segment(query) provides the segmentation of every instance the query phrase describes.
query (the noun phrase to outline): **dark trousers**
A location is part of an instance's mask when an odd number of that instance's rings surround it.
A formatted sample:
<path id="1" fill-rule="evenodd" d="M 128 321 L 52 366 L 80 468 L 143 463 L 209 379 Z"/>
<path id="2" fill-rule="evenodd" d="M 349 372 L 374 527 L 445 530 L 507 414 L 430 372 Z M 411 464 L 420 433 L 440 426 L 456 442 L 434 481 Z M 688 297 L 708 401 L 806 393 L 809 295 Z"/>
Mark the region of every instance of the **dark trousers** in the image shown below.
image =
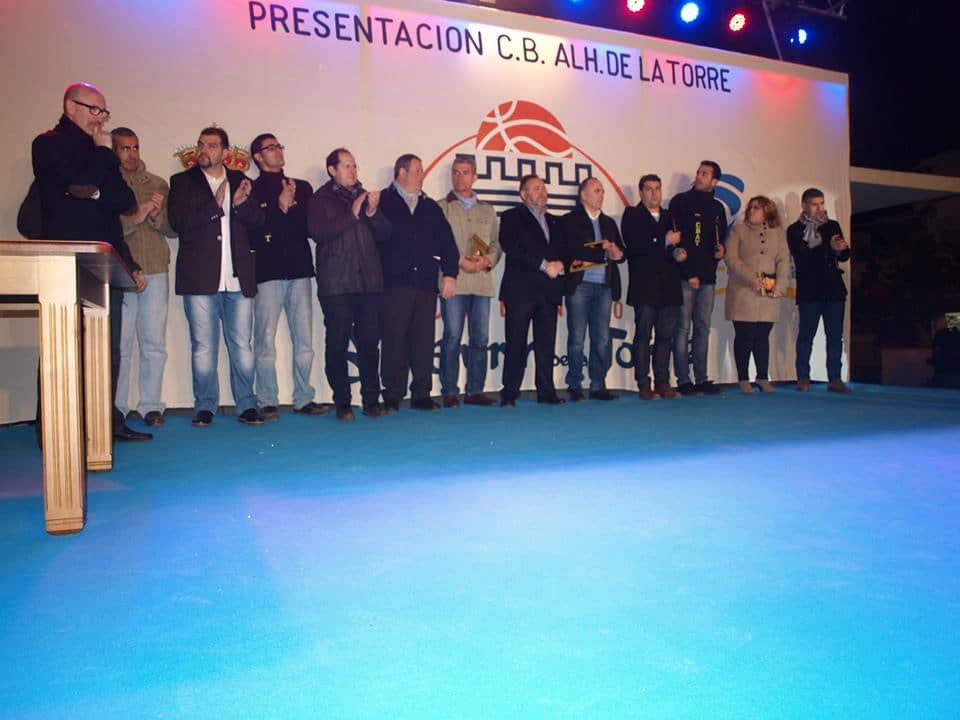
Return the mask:
<path id="1" fill-rule="evenodd" d="M 361 387 L 361 401 L 364 406 L 378 403 L 380 395 L 380 377 L 379 373 L 382 294 L 355 293 L 318 297 L 324 315 L 325 337 L 325 375 L 332 389 L 335 406 L 346 406 L 352 403 L 351 379 L 348 372 L 348 348 L 351 338 L 354 343 Z"/>
<path id="2" fill-rule="evenodd" d="M 828 380 L 841 380 L 843 325 L 845 301 L 816 301 L 798 303 L 799 326 L 796 344 L 796 368 L 798 380 L 810 380 L 810 357 L 814 339 L 822 316 L 826 338 L 826 360 Z"/>
<path id="3" fill-rule="evenodd" d="M 733 321 L 735 332 L 733 347 L 739 382 L 749 381 L 749 365 L 750 355 L 753 355 L 756 368 L 756 379 L 761 380 L 768 380 L 769 350 L 769 335 L 773 326 L 773 322 L 755 322 Z"/>
<path id="4" fill-rule="evenodd" d="M 505 352 L 503 368 L 503 386 L 501 397 L 508 400 L 515 399 L 519 394 L 526 366 L 528 351 L 527 341 L 531 320 L 533 324 L 535 368 L 535 382 L 538 398 L 549 398 L 556 394 L 553 375 L 558 306 L 543 299 L 536 301 L 516 301 L 505 304 Z"/>
<path id="5" fill-rule="evenodd" d="M 650 380 L 651 344 L 651 332 L 655 333 L 653 348 L 653 375 L 655 387 L 665 387 L 670 385 L 670 359 L 681 311 L 681 306 L 660 307 L 644 306 L 635 306 L 635 331 L 633 345 L 633 352 L 635 376 L 639 388 L 648 387 Z"/>
<path id="6" fill-rule="evenodd" d="M 385 403 L 398 403 L 406 394 L 408 376 L 412 374 L 410 386 L 411 400 L 427 399 L 431 393 L 432 385 L 437 297 L 436 292 L 405 287 L 385 289 L 383 296 L 383 334 L 381 375 L 384 387 L 383 395 Z"/>

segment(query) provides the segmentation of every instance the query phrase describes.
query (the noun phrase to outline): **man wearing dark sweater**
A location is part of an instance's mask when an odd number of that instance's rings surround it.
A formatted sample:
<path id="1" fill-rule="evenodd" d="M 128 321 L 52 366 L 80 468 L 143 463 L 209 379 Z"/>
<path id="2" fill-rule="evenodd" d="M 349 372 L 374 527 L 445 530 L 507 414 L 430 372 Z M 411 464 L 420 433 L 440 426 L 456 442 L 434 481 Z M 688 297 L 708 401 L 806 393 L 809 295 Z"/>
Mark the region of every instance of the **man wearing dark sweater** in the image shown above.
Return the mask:
<path id="1" fill-rule="evenodd" d="M 810 356 L 815 336 L 822 316 L 826 337 L 826 358 L 829 392 L 850 393 L 850 389 L 841 378 L 844 311 L 847 291 L 839 264 L 850 259 L 850 249 L 837 222 L 827 217 L 823 192 L 815 188 L 808 188 L 802 195 L 802 215 L 787 229 L 787 239 L 796 270 L 796 293 L 799 316 L 799 327 L 796 346 L 797 391 L 810 391 Z"/>
<path id="2" fill-rule="evenodd" d="M 708 378 L 708 343 L 715 293 L 717 263 L 724 256 L 727 227 L 726 213 L 722 204 L 714 198 L 714 190 L 722 175 L 720 167 L 715 161 L 705 160 L 699 164 L 693 187 L 689 190 L 674 197 L 668 206 L 673 225 L 670 229 L 681 233 L 677 247 L 685 251 L 687 259 L 681 266 L 683 303 L 674 344 L 674 366 L 679 392 L 683 394 L 715 394 L 721 392 Z M 690 353 L 693 358 L 695 385 L 690 381 L 689 366 Z M 692 343 L 688 346 L 691 324 L 693 329 Z"/>
<path id="3" fill-rule="evenodd" d="M 381 378 L 384 386 L 383 396 L 385 409 L 396 412 L 407 391 L 408 374 L 412 373 L 410 408 L 422 410 L 438 410 L 440 405 L 431 399 L 435 319 L 437 308 L 438 278 L 441 274 L 440 296 L 447 300 L 455 295 L 459 255 L 452 230 L 439 206 L 422 192 L 423 168 L 421 159 L 413 154 L 403 154 L 395 161 L 394 182 L 381 192 L 380 208 L 391 226 L 390 238 L 381 248 L 384 289 Z"/>
<path id="4" fill-rule="evenodd" d="M 285 313 L 293 349 L 293 412 L 314 416 L 326 414 L 327 408 L 314 402 L 315 391 L 310 382 L 314 354 L 313 347 L 312 280 L 314 270 L 307 230 L 307 207 L 314 190 L 307 181 L 285 177 L 283 170 L 285 163 L 284 148 L 271 132 L 256 136 L 250 146 L 251 155 L 261 172 L 253 184 L 254 192 L 264 213 L 264 224 L 250 231 L 250 246 L 255 251 L 257 290 L 254 307 L 255 389 L 262 414 L 267 421 L 278 420 L 278 387 L 276 369 L 276 333 L 281 311 Z"/>

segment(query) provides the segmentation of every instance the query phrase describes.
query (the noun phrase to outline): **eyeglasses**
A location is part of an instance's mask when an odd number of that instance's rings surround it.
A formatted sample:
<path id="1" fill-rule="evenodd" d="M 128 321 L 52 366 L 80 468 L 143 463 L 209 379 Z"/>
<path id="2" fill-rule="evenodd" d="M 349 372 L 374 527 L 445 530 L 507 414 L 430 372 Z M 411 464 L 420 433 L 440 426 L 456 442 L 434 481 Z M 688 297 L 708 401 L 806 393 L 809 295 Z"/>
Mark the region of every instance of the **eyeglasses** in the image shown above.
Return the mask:
<path id="1" fill-rule="evenodd" d="M 275 150 L 283 151 L 285 148 L 285 146 L 280 144 L 272 144 L 266 145 L 261 147 L 259 152 L 261 153 L 267 151 L 277 151 Z"/>
<path id="2" fill-rule="evenodd" d="M 105 108 L 97 106 L 74 100 L 72 100 L 75 104 L 80 105 L 85 107 L 89 110 L 90 114 L 96 117 L 103 115 L 107 117 L 111 115 L 110 111 Z"/>

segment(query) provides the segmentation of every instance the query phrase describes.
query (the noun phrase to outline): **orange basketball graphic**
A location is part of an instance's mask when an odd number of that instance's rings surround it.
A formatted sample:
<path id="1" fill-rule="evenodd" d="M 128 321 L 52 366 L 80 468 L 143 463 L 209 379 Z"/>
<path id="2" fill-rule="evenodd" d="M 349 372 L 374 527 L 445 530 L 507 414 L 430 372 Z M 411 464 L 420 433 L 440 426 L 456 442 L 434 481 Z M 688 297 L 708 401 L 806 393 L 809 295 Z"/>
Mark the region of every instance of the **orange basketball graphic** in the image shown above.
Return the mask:
<path id="1" fill-rule="evenodd" d="M 486 115 L 477 132 L 477 150 L 483 152 L 512 152 L 530 155 L 543 155 L 559 158 L 572 158 L 573 150 L 563 127 L 555 116 L 543 107 L 532 102 L 520 100 L 505 102 L 498 105 Z"/>

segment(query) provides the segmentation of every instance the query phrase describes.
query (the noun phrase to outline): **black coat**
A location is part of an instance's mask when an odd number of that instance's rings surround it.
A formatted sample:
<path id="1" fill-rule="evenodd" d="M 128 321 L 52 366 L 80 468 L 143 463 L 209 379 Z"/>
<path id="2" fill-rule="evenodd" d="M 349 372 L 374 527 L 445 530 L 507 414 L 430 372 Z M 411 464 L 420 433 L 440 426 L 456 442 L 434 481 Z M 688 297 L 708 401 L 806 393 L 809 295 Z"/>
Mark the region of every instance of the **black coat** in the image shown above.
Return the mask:
<path id="1" fill-rule="evenodd" d="M 830 239 L 835 235 L 843 236 L 840 226 L 835 220 L 829 220 L 818 229 L 822 239 L 821 244 L 812 249 L 803 241 L 804 227 L 798 220 L 787 228 L 787 239 L 796 270 L 796 302 L 844 301 L 847 295 L 847 290 L 843 278 L 843 270 L 838 267 L 838 263 L 848 260 L 850 256 L 849 248 L 837 255 L 830 246 Z"/>
<path id="2" fill-rule="evenodd" d="M 252 228 L 249 235 L 251 248 L 255 251 L 256 265 L 256 280 L 258 284 L 274 280 L 289 280 L 310 277 L 314 274 L 312 255 L 308 239 L 307 216 L 309 202 L 313 192 L 311 185 L 303 180 L 296 179 L 295 204 L 284 214 L 279 206 L 279 196 L 282 190 L 281 180 L 285 178 L 283 173 L 262 173 L 253 184 L 254 191 L 265 217 L 263 225 Z"/>
<path id="3" fill-rule="evenodd" d="M 584 243 L 589 243 L 595 241 L 595 234 L 592 222 L 584 207 L 579 203 L 576 208 L 560 219 L 560 256 L 564 263 L 566 273 L 564 293 L 571 296 L 584 278 L 584 271 L 570 272 L 570 266 L 575 259 L 596 262 L 604 262 L 606 252 L 600 247 L 584 247 Z M 606 260 L 606 286 L 610 288 L 613 301 L 619 301 L 622 295 L 622 286 L 618 264 L 625 260 L 618 261 Z M 621 250 L 625 250 L 619 230 L 614 220 L 601 212 L 599 219 L 601 238 L 615 243 Z"/>
<path id="4" fill-rule="evenodd" d="M 389 222 L 391 229 L 389 238 L 380 248 L 384 283 L 385 287 L 408 287 L 438 293 L 440 275 L 457 278 L 459 271 L 459 252 L 450 226 L 438 204 L 422 193 L 413 213 L 392 184 L 381 192 L 379 208 Z"/>
<path id="5" fill-rule="evenodd" d="M 681 240 L 679 246 L 687 251 L 687 260 L 678 267 L 683 278 L 699 277 L 701 285 L 714 285 L 716 281 L 716 268 L 719 261 L 713 258 L 717 246 L 724 243 L 728 232 L 726 213 L 723 205 L 715 199 L 713 193 L 692 189 L 674 196 L 669 205 L 670 215 L 676 227 L 681 233 Z"/>
<path id="6" fill-rule="evenodd" d="M 136 208 L 136 196 L 120 174 L 118 157 L 110 148 L 97 146 L 91 136 L 63 115 L 55 128 L 35 138 L 32 147 L 32 159 L 34 174 L 39 186 L 41 200 L 43 238 L 53 240 L 109 242 L 132 270 L 139 270 L 124 239 L 119 215 Z M 93 194 L 94 189 L 100 192 L 97 199 L 76 196 Z M 80 190 L 79 186 L 86 186 L 87 190 Z"/>
<path id="7" fill-rule="evenodd" d="M 358 218 L 353 215 L 352 208 L 334 189 L 334 183 L 331 179 L 312 196 L 308 211 L 308 229 L 316 245 L 316 272 L 318 297 L 360 293 L 381 293 L 383 289 L 383 274 L 378 246 L 390 237 L 390 225 L 379 208 L 372 217 L 367 217 L 364 206 Z"/>
<path id="8" fill-rule="evenodd" d="M 221 218 L 224 214 L 209 186 L 203 171 L 198 165 L 171 177 L 168 205 L 168 216 L 171 227 L 179 234 L 179 248 L 176 264 L 175 290 L 177 294 L 213 295 L 218 292 L 220 281 L 221 253 Z M 264 224 L 264 213 L 254 192 L 239 206 L 232 206 L 232 196 L 246 176 L 238 171 L 227 169 L 231 207 L 230 220 L 232 262 L 235 276 L 239 278 L 242 294 L 247 297 L 254 297 L 257 291 L 255 257 L 248 238 L 248 227 Z"/>
<path id="9" fill-rule="evenodd" d="M 665 234 L 672 229 L 673 221 L 668 211 L 661 208 L 659 220 L 655 219 L 646 207 L 641 204 L 635 207 L 628 207 L 622 216 L 621 227 L 629 270 L 629 285 L 626 302 L 633 307 L 646 306 L 657 308 L 682 305 L 681 274 L 678 265 L 673 259 L 673 248 L 666 245 Z"/>
<path id="10" fill-rule="evenodd" d="M 538 221 L 526 206 L 519 206 L 505 212 L 500 218 L 499 240 L 506 257 L 505 267 L 499 297 L 504 303 L 545 301 L 558 306 L 562 301 L 565 279 L 561 276 L 551 280 L 540 268 L 542 261 L 559 260 L 562 243 L 558 217 L 547 212 L 546 219 L 551 238 L 549 244 Z"/>

